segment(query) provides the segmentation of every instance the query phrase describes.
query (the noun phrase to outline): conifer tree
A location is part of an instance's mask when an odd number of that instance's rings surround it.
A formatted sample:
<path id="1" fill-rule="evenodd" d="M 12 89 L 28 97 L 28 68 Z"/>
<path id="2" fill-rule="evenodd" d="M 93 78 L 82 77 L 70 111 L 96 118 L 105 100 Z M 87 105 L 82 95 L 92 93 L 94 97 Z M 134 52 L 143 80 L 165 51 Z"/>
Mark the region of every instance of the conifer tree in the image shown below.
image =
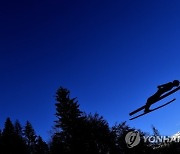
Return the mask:
<path id="1" fill-rule="evenodd" d="M 56 126 L 57 128 L 61 128 L 64 131 L 71 131 L 74 126 L 75 124 L 76 126 L 76 121 L 81 117 L 82 113 L 79 109 L 78 101 L 74 98 L 71 99 L 70 96 L 70 91 L 66 89 L 61 87 L 57 92 L 56 95 L 56 99 L 57 103 L 55 104 L 56 108 L 56 116 L 58 119 L 58 120 L 54 122 L 56 122 Z"/>
<path id="2" fill-rule="evenodd" d="M 5 122 L 4 127 L 2 134 L 2 153 L 6 153 L 9 154 L 15 152 L 15 143 L 14 145 L 15 138 L 14 127 L 9 117 L 8 117 Z"/>
<path id="3" fill-rule="evenodd" d="M 28 151 L 30 151 L 34 153 L 35 151 L 36 139 L 36 135 L 34 130 L 30 122 L 28 121 L 27 120 L 24 130 L 24 136 L 26 143 L 28 147 Z"/>
<path id="4" fill-rule="evenodd" d="M 47 146 L 46 142 L 44 142 L 42 138 L 39 136 L 38 135 L 37 139 L 35 151 L 37 151 L 34 153 L 39 154 L 48 154 L 49 153 L 48 144 Z"/>
<path id="5" fill-rule="evenodd" d="M 2 153 L 2 132 L 0 128 L 0 153 Z"/>
<path id="6" fill-rule="evenodd" d="M 14 135 L 14 127 L 12 123 L 12 122 L 9 117 L 8 117 L 5 122 L 5 124 L 2 135 L 4 136 L 8 135 L 6 136 L 9 136 L 12 135 L 10 136 Z"/>
<path id="7" fill-rule="evenodd" d="M 19 121 L 17 119 L 14 124 L 14 128 L 15 134 L 21 137 L 23 136 L 23 130 L 21 125 Z"/>
<path id="8" fill-rule="evenodd" d="M 113 151 L 114 146 L 113 144 L 114 142 L 113 137 L 110 130 L 109 126 L 106 120 L 101 116 L 98 116 L 100 115 L 96 113 L 93 115 L 90 114 L 86 116 L 86 123 L 84 124 L 88 125 L 82 129 L 83 131 L 84 140 L 85 144 L 84 144 L 86 152 L 89 153 L 104 154 L 108 153 L 111 154 Z M 115 154 L 114 152 L 113 154 Z"/>
<path id="9" fill-rule="evenodd" d="M 22 127 L 19 121 L 17 120 L 16 119 L 14 126 L 15 139 L 15 143 L 14 144 L 16 145 L 16 149 L 17 153 L 21 153 L 26 154 L 28 151 L 28 149 L 25 141 L 23 137 L 23 132 Z"/>
<path id="10" fill-rule="evenodd" d="M 51 150 L 53 154 L 64 153 L 69 154 L 73 153 L 77 153 L 81 154 L 86 153 L 102 154 L 110 152 L 111 144 L 111 135 L 109 127 L 107 122 L 101 117 L 97 114 L 93 115 L 95 116 L 90 115 L 86 115 L 79 109 L 79 105 L 77 100 L 75 99 L 77 98 L 70 98 L 70 94 L 69 90 L 63 88 L 59 88 L 56 94 L 56 115 L 57 119 L 55 127 L 60 131 L 56 132 L 52 138 L 51 146 Z"/>
<path id="11" fill-rule="evenodd" d="M 58 89 L 56 95 L 56 99 L 57 103 L 55 104 L 56 108 L 56 114 L 55 114 L 58 120 L 55 121 L 55 127 L 59 130 L 55 135 L 53 138 L 53 142 L 60 141 L 58 144 L 61 146 L 61 152 L 67 153 L 78 152 L 80 151 L 76 151 L 77 145 L 78 144 L 82 144 L 78 140 L 81 134 L 80 135 L 79 125 L 81 122 L 83 118 L 82 116 L 82 112 L 80 111 L 78 103 L 76 99 L 77 98 L 70 98 L 70 91 L 62 87 Z M 50 148 L 55 148 L 59 149 L 58 146 L 54 146 Z M 52 143 L 52 145 L 57 145 L 56 143 Z"/>
<path id="12" fill-rule="evenodd" d="M 53 134 L 50 144 L 50 153 L 53 154 L 57 154 L 61 153 L 64 154 L 65 152 L 65 148 L 64 150 L 65 145 L 63 144 L 66 144 L 62 142 L 59 132 L 58 134 L 56 133 L 54 134 Z"/>

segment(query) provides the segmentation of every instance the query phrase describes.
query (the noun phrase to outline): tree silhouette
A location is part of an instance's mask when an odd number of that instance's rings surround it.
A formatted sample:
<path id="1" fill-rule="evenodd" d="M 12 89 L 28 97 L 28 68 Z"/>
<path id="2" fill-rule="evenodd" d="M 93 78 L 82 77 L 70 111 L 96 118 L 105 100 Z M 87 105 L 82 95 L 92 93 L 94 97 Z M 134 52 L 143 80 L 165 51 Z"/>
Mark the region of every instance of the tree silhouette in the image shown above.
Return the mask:
<path id="1" fill-rule="evenodd" d="M 2 144 L 2 132 L 0 128 L 0 154 L 2 151 L 2 147 L 3 149 Z"/>
<path id="2" fill-rule="evenodd" d="M 152 149 L 150 148 L 149 143 L 145 143 L 143 140 L 143 136 L 147 135 L 140 130 L 136 130 L 139 132 L 140 138 L 140 143 L 136 146 L 132 148 L 128 148 L 128 147 L 125 141 L 125 137 L 128 132 L 134 131 L 137 129 L 129 127 L 126 123 L 127 122 L 123 122 L 119 124 L 116 124 L 116 125 L 112 127 L 112 133 L 114 134 L 116 143 L 115 143 L 117 152 L 116 153 L 134 154 L 139 153 L 150 153 L 148 154 L 152 153 Z"/>
<path id="3" fill-rule="evenodd" d="M 113 137 L 111 133 L 111 131 L 107 122 L 101 115 L 100 117 L 97 113 L 93 115 L 90 115 L 92 114 L 87 115 L 85 120 L 86 120 L 84 124 L 86 125 L 82 128 L 83 135 L 86 142 L 85 147 L 87 149 L 85 149 L 87 153 L 103 154 L 110 153 L 113 151 Z"/>
<path id="4" fill-rule="evenodd" d="M 15 139 L 14 143 L 16 146 L 15 145 L 16 150 L 18 153 L 22 153 L 26 154 L 28 151 L 27 150 L 27 146 L 25 141 L 23 137 L 23 134 L 22 127 L 19 121 L 17 120 L 16 119 L 14 126 Z"/>
<path id="5" fill-rule="evenodd" d="M 36 138 L 36 135 L 34 130 L 30 122 L 28 121 L 27 120 L 24 130 L 24 136 L 26 143 L 28 147 L 28 151 L 35 153 Z"/>
<path id="6" fill-rule="evenodd" d="M 180 143 L 175 142 L 162 144 L 163 143 L 155 142 L 156 143 L 144 142 L 143 137 L 149 136 L 149 134 L 145 133 L 138 129 L 140 137 L 140 142 L 134 148 L 129 148 L 125 140 L 125 136 L 131 131 L 135 131 L 136 129 L 129 126 L 124 122 L 116 124 L 112 127 L 110 127 L 107 121 L 101 116 L 97 113 L 93 114 L 87 114 L 81 111 L 78 102 L 76 98 L 70 98 L 70 91 L 62 87 L 57 90 L 56 95 L 56 101 L 55 105 L 56 109 L 56 113 L 55 114 L 57 119 L 54 126 L 55 130 L 51 137 L 52 137 L 48 147 L 47 143 L 38 135 L 37 137 L 34 129 L 28 120 L 23 128 L 20 123 L 17 119 L 14 124 L 14 126 L 9 117 L 5 122 L 4 127 L 0 133 L 0 154 L 77 154 L 75 153 L 82 154 L 130 154 L 145 153 L 149 154 L 170 153 L 180 153 Z M 160 135 L 159 131 L 153 126 L 153 133 L 152 135 L 156 136 Z"/>
<path id="7" fill-rule="evenodd" d="M 35 148 L 35 153 L 38 154 L 48 154 L 49 153 L 48 144 L 47 146 L 46 142 L 44 142 L 42 138 L 39 136 L 37 138 L 37 142 Z"/>
<path id="8" fill-rule="evenodd" d="M 16 119 L 14 126 L 14 128 L 15 134 L 21 137 L 23 136 L 22 126 L 21 125 L 19 121 L 17 120 Z"/>
<path id="9" fill-rule="evenodd" d="M 56 132 L 56 137 L 53 137 L 53 141 L 61 140 L 61 143 L 60 141 L 59 146 L 61 146 L 62 152 L 67 153 L 72 153 L 76 151 L 76 144 L 79 142 L 76 140 L 78 129 L 78 125 L 82 119 L 82 113 L 79 109 L 79 105 L 77 103 L 76 98 L 71 99 L 70 97 L 70 93 L 68 90 L 61 87 L 61 88 L 58 89 L 56 95 L 56 99 L 57 103 L 55 104 L 56 108 L 56 114 L 55 114 L 58 119 L 59 120 L 55 121 L 55 127 L 60 131 Z M 56 145 L 56 143 L 52 143 L 52 145 Z"/>
<path id="10" fill-rule="evenodd" d="M 61 87 L 57 92 L 56 95 L 56 99 L 57 103 L 55 104 L 56 108 L 56 116 L 58 119 L 58 120 L 54 122 L 56 122 L 56 126 L 57 128 L 61 128 L 64 131 L 71 131 L 75 124 L 76 124 L 76 120 L 80 118 L 82 114 L 82 113 L 79 109 L 79 105 L 77 103 L 76 98 L 71 99 L 69 95 L 71 95 L 70 94 L 69 90 L 65 89 Z"/>
<path id="11" fill-rule="evenodd" d="M 14 127 L 9 117 L 8 117 L 5 122 L 4 128 L 2 134 L 2 153 L 5 153 L 9 154 L 15 152 L 15 147 L 14 143 L 15 139 L 14 141 L 15 138 Z"/>
<path id="12" fill-rule="evenodd" d="M 53 134 L 50 144 L 50 153 L 53 154 L 57 154 L 61 153 L 64 154 L 65 152 L 65 143 L 62 142 L 61 138 L 62 138 L 60 134 L 61 133 L 56 133 L 54 134 Z"/>
<path id="13" fill-rule="evenodd" d="M 89 114 L 90 115 L 83 114 L 83 113 L 79 108 L 79 104 L 75 97 L 71 99 L 69 90 L 65 89 L 61 87 L 57 90 L 56 97 L 56 116 L 58 119 L 55 123 L 55 128 L 59 129 L 58 130 L 54 135 L 52 138 L 51 146 L 51 150 L 55 153 L 69 153 L 67 154 L 76 153 L 84 153 L 91 154 L 89 153 L 97 154 L 101 154 L 110 153 L 115 146 L 113 144 L 114 139 L 109 127 L 108 123 L 104 120 L 102 116 L 100 116 L 97 114 L 93 115 Z"/>
<path id="14" fill-rule="evenodd" d="M 30 122 L 28 120 L 26 123 L 24 130 L 23 129 L 23 128 L 18 120 L 15 121 L 14 126 L 13 124 L 10 119 L 11 118 L 7 118 L 5 122 L 3 131 L 1 132 L 0 130 L 0 154 L 47 154 L 49 153 L 49 149 L 47 144 L 42 139 L 40 136 L 36 137 L 35 132 Z"/>

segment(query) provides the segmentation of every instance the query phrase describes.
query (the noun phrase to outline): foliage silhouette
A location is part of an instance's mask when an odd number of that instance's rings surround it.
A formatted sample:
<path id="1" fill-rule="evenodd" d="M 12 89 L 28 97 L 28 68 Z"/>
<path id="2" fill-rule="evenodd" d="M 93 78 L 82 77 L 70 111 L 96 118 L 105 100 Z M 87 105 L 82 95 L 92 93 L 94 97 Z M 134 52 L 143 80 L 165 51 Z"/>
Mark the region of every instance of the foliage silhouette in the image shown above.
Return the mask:
<path id="1" fill-rule="evenodd" d="M 28 147 L 28 150 L 34 153 L 35 153 L 36 138 L 36 135 L 34 130 L 30 122 L 28 121 L 27 120 L 24 130 L 24 136 L 26 143 Z"/>
<path id="2" fill-rule="evenodd" d="M 40 135 L 39 137 L 38 135 L 37 140 L 35 147 L 35 153 L 38 154 L 48 154 L 49 153 L 49 149 L 47 143 L 43 141 L 43 140 Z"/>
<path id="3" fill-rule="evenodd" d="M 0 154 L 36 154 L 40 153 L 47 154 L 49 153 L 48 149 L 48 145 L 41 139 L 43 138 L 38 137 L 36 141 L 36 138 L 34 141 L 34 130 L 30 122 L 27 122 L 26 125 L 23 131 L 23 128 L 18 120 L 15 121 L 14 126 L 10 118 L 7 118 L 5 122 L 3 131 L 1 132 L 0 130 Z M 33 149 L 32 147 L 33 144 Z"/>
<path id="4" fill-rule="evenodd" d="M 9 117 L 6 120 L 3 129 L 0 129 L 0 154 L 77 154 L 75 153 L 82 154 L 134 154 L 141 153 L 153 154 L 180 153 L 180 143 L 176 142 L 166 143 L 157 142 L 153 143 L 149 142 L 144 142 L 143 138 L 150 135 L 138 129 L 140 136 L 140 143 L 132 148 L 128 147 L 125 141 L 125 137 L 128 132 L 138 130 L 129 126 L 124 122 L 115 125 L 110 127 L 107 121 L 101 116 L 97 113 L 93 114 L 86 114 L 85 112 L 81 111 L 78 103 L 77 98 L 70 98 L 70 91 L 64 88 L 60 87 L 56 93 L 56 104 L 55 102 L 56 111 L 55 115 L 57 119 L 54 125 L 55 130 L 51 137 L 51 140 L 48 145 L 42 138 L 41 136 L 37 136 L 34 129 L 28 120 L 23 128 L 18 120 L 13 124 Z M 153 132 L 152 136 L 159 136 L 160 134 L 158 130 L 153 126 L 152 128 Z"/>
<path id="5" fill-rule="evenodd" d="M 82 112 L 79 108 L 78 102 L 76 98 L 70 98 L 70 92 L 66 89 L 61 87 L 57 90 L 56 97 L 56 116 L 58 120 L 55 121 L 55 127 L 57 131 L 52 137 L 51 147 L 51 151 L 53 154 L 60 153 L 70 154 L 75 153 L 84 153 L 91 154 L 89 153 L 98 154 L 105 154 L 110 153 L 114 154 L 119 153 L 132 153 L 140 152 L 144 147 L 144 153 L 149 151 L 149 147 L 143 143 L 139 144 L 139 146 L 134 149 L 128 149 L 124 139 L 126 134 L 133 129 L 127 126 L 125 122 L 110 128 L 107 122 L 103 117 L 98 115 L 97 113 L 93 115 L 91 114 L 86 114 Z"/>

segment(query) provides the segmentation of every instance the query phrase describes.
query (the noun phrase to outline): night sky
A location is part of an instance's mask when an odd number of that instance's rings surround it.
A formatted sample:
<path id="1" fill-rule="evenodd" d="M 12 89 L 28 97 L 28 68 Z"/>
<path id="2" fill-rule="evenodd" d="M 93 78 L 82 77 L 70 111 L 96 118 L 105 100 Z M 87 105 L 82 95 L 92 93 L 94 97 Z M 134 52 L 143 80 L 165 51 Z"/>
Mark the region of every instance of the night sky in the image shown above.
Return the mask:
<path id="1" fill-rule="evenodd" d="M 155 92 L 157 85 L 178 79 L 179 80 L 180 73 L 179 69 L 180 63 L 180 0 L 116 0 L 112 1 L 102 0 L 80 0 L 74 1 L 66 0 L 48 1 L 28 0 L 26 1 L 1 1 L 0 4 L 0 128 L 3 127 L 5 119 L 9 117 L 13 120 L 18 119 L 24 126 L 26 119 L 31 122 L 37 134 L 41 135 L 45 140 L 49 139 L 55 117 L 55 94 L 57 89 L 61 86 L 68 88 L 71 92 L 71 96 L 78 98 L 81 110 L 90 113 L 98 113 L 103 116 L 109 122 L 110 126 L 120 122 L 126 121 L 131 127 L 135 127 L 150 133 L 152 124 L 159 130 L 162 135 L 171 135 L 180 130 L 180 117 L 179 113 L 180 103 L 180 96 L 178 92 L 158 103 L 157 105 L 162 104 L 173 98 L 177 99 L 175 102 L 159 110 L 133 121 L 129 121 L 129 112 L 145 104 L 147 98 Z"/>

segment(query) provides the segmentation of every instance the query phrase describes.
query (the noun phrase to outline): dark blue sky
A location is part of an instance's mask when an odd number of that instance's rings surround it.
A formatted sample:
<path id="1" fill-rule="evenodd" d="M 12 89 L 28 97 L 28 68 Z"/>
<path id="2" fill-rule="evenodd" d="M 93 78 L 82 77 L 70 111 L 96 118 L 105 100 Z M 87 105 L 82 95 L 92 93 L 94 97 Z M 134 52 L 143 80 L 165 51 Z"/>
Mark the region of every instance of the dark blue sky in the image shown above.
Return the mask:
<path id="1" fill-rule="evenodd" d="M 59 85 L 68 88 L 71 92 L 73 97 L 78 97 L 80 109 L 88 113 L 93 113 L 97 112 L 105 117 L 112 126 L 116 122 L 127 121 L 130 126 L 139 128 L 150 133 L 152 124 L 156 126 L 162 134 L 170 135 L 180 130 L 179 112 L 180 102 L 179 93 L 175 94 L 177 101 L 167 107 L 148 115 L 133 121 L 128 121 L 128 117 L 129 112 L 144 104 L 147 98 L 156 91 L 156 86 L 179 78 L 180 74 L 179 68 L 180 64 L 180 2 L 177 0 L 135 0 L 118 0 L 112 1 L 102 0 L 91 0 L 71 1 L 67 0 L 49 1 L 29 1 L 6 1 L 0 3 L 0 113 L 0 127 L 2 128 L 5 120 L 9 115 L 13 120 L 18 119 L 24 124 L 27 119 L 32 123 L 37 133 L 46 139 L 50 138 L 48 132 L 53 124 L 55 109 L 55 93 Z M 166 102 L 170 98 L 160 103 Z"/>

